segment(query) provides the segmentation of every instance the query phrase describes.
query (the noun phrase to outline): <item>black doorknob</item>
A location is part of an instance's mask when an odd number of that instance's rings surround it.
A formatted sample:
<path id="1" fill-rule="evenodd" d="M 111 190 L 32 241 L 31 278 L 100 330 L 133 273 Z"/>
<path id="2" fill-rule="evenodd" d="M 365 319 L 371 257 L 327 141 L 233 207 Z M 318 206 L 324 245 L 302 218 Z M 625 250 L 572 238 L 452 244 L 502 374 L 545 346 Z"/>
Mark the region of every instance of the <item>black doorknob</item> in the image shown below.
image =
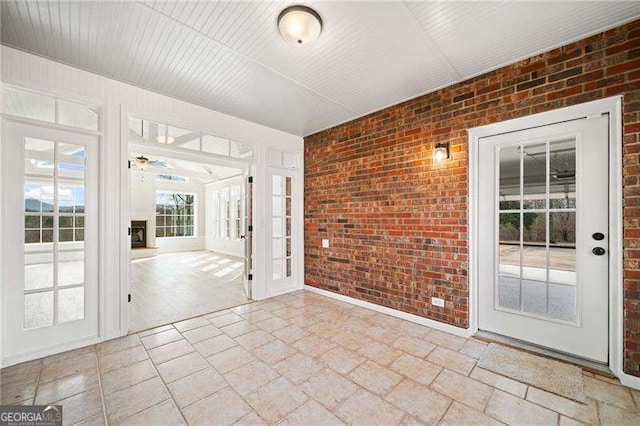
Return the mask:
<path id="1" fill-rule="evenodd" d="M 245 239 L 247 237 L 245 235 L 241 235 L 240 237 L 241 239 Z"/>
<path id="2" fill-rule="evenodd" d="M 601 256 L 605 254 L 606 252 L 604 248 L 600 247 L 595 247 L 592 249 L 592 253 L 597 256 Z"/>
<path id="3" fill-rule="evenodd" d="M 605 237 L 605 235 L 604 234 L 600 232 L 595 232 L 597 233 L 592 234 L 592 238 L 597 241 L 600 241 L 604 239 Z"/>

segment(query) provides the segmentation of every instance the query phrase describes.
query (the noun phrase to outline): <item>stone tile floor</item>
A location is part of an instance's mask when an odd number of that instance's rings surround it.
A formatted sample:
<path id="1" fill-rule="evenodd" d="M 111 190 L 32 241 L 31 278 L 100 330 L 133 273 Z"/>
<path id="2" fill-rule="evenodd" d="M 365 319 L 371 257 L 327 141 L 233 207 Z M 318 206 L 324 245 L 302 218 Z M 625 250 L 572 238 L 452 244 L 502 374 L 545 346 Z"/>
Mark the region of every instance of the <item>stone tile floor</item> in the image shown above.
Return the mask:
<path id="1" fill-rule="evenodd" d="M 193 425 L 266 424 L 329 425 L 334 424 L 376 425 L 413 424 L 541 424 L 558 425 L 587 424 L 640 425 L 640 393 L 621 386 L 617 381 L 584 372 L 588 404 L 580 404 L 478 368 L 475 362 L 487 346 L 478 340 L 462 338 L 307 292 L 302 291 L 149 330 L 107 342 L 7 368 L 1 371 L 0 396 L 2 404 L 62 403 L 65 424 Z"/>

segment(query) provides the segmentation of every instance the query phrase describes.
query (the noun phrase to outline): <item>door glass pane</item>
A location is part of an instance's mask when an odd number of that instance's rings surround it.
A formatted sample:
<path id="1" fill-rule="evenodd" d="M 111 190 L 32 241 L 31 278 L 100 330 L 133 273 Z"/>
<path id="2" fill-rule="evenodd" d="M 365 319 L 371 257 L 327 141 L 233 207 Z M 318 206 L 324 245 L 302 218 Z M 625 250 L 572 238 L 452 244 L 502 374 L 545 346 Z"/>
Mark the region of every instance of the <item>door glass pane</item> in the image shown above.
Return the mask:
<path id="1" fill-rule="evenodd" d="M 546 206 L 546 169 L 547 171 L 546 142 L 539 144 L 530 144 L 524 146 L 523 151 L 523 207 L 526 209 L 544 209 Z"/>
<path id="2" fill-rule="evenodd" d="M 281 218 L 273 218 L 273 237 L 282 237 L 283 235 L 283 231 L 282 227 L 283 223 L 283 219 Z"/>
<path id="3" fill-rule="evenodd" d="M 30 174 L 49 176 L 53 176 L 54 150 L 55 145 L 53 141 L 30 138 L 25 138 L 25 169 L 24 167 L 25 173 Z"/>
<path id="4" fill-rule="evenodd" d="M 283 212 L 282 197 L 278 196 L 273 196 L 272 199 L 272 212 L 273 216 L 283 216 Z"/>
<path id="5" fill-rule="evenodd" d="M 53 182 L 50 180 L 37 181 L 33 180 L 27 180 L 24 186 L 24 204 L 25 212 L 42 212 L 49 213 L 53 212 L 54 204 L 54 193 Z"/>
<path id="6" fill-rule="evenodd" d="M 58 146 L 59 176 L 64 177 L 71 177 L 80 179 L 84 178 L 85 170 L 85 150 L 83 146 L 65 143 L 59 143 Z"/>
<path id="7" fill-rule="evenodd" d="M 75 320 L 84 319 L 84 287 L 73 287 L 75 288 L 61 289 L 58 292 L 58 323 L 62 323 Z"/>
<path id="8" fill-rule="evenodd" d="M 546 281 L 547 261 L 546 234 L 546 213 L 523 213 L 523 236 L 522 259 L 522 277 L 528 279 Z"/>
<path id="9" fill-rule="evenodd" d="M 284 248 L 283 239 L 279 239 L 275 238 L 277 239 L 273 239 L 273 258 L 280 258 L 284 257 Z"/>
<path id="10" fill-rule="evenodd" d="M 284 277 L 283 272 L 283 260 L 281 259 L 277 259 L 279 260 L 274 260 L 272 264 L 273 266 L 273 278 L 274 280 L 283 278 Z"/>
<path id="11" fill-rule="evenodd" d="M 549 153 L 550 161 L 549 175 L 550 195 L 550 207 L 554 209 L 576 208 L 576 150 L 575 137 L 567 140 L 554 141 L 550 143 Z"/>
<path id="12" fill-rule="evenodd" d="M 61 286 L 84 284 L 84 273 L 85 269 L 84 258 L 84 251 L 70 251 L 68 252 L 59 252 L 58 257 L 58 285 Z"/>
<path id="13" fill-rule="evenodd" d="M 500 163 L 499 186 L 499 206 L 500 210 L 520 209 L 520 146 L 500 148 L 499 155 Z"/>
<path id="14" fill-rule="evenodd" d="M 39 293 L 25 294 L 24 297 L 24 329 L 30 329 L 53 325 L 54 310 L 53 301 L 53 291 L 48 291 Z"/>
<path id="15" fill-rule="evenodd" d="M 574 322 L 577 317 L 576 267 L 575 156 L 575 137 L 547 143 L 534 143 L 500 149 L 499 174 L 500 178 L 498 200 L 501 211 L 499 215 L 499 267 L 496 281 L 498 286 L 498 306 L 535 315 Z M 524 172 L 521 179 L 519 174 L 520 166 Z M 547 199 L 551 200 L 547 206 Z"/>
<path id="16" fill-rule="evenodd" d="M 272 194 L 275 195 L 282 195 L 282 184 L 283 178 L 282 176 L 274 175 L 272 179 Z"/>
<path id="17" fill-rule="evenodd" d="M 291 277 L 292 275 L 292 259 L 288 258 L 287 260 L 286 258 L 286 277 Z"/>
<path id="18" fill-rule="evenodd" d="M 24 290 L 33 290 L 53 287 L 54 283 L 54 258 L 53 253 L 40 253 L 36 254 L 25 254 L 24 259 Z"/>

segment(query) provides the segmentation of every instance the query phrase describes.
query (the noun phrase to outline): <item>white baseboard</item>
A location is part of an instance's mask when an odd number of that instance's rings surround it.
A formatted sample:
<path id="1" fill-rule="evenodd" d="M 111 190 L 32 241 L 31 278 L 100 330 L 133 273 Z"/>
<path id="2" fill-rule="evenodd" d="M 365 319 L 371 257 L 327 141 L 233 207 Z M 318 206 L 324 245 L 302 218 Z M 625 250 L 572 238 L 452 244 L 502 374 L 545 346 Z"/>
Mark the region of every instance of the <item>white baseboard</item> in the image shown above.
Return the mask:
<path id="1" fill-rule="evenodd" d="M 89 338 L 83 339 L 61 345 L 54 346 L 25 354 L 21 354 L 0 359 L 0 369 L 21 363 L 41 358 L 80 348 L 98 343 L 102 340 L 98 337 L 91 337 Z"/>
<path id="2" fill-rule="evenodd" d="M 288 287 L 271 292 L 270 292 L 262 299 L 255 299 L 258 300 L 262 300 L 278 296 L 296 291 L 302 290 L 304 286 L 298 285 L 293 285 L 295 286 Z"/>
<path id="3" fill-rule="evenodd" d="M 468 338 L 473 334 L 470 329 L 465 329 L 408 313 L 350 297 L 342 295 L 325 290 L 305 285 L 303 289 L 312 292 L 341 301 L 376 311 L 385 314 L 422 325 L 441 331 L 456 335 L 461 337 Z"/>

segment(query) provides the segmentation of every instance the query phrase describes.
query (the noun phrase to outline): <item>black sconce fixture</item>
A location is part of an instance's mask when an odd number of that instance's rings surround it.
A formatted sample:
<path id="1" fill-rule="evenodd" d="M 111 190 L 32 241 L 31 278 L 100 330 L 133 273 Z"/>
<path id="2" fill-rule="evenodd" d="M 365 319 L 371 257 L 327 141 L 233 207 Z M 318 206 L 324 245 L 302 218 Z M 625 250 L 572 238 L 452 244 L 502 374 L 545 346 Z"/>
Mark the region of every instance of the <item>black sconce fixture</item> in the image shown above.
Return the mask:
<path id="1" fill-rule="evenodd" d="M 449 159 L 450 155 L 449 148 L 449 143 L 447 142 L 439 142 L 435 144 L 434 160 L 439 162 L 444 160 Z"/>

